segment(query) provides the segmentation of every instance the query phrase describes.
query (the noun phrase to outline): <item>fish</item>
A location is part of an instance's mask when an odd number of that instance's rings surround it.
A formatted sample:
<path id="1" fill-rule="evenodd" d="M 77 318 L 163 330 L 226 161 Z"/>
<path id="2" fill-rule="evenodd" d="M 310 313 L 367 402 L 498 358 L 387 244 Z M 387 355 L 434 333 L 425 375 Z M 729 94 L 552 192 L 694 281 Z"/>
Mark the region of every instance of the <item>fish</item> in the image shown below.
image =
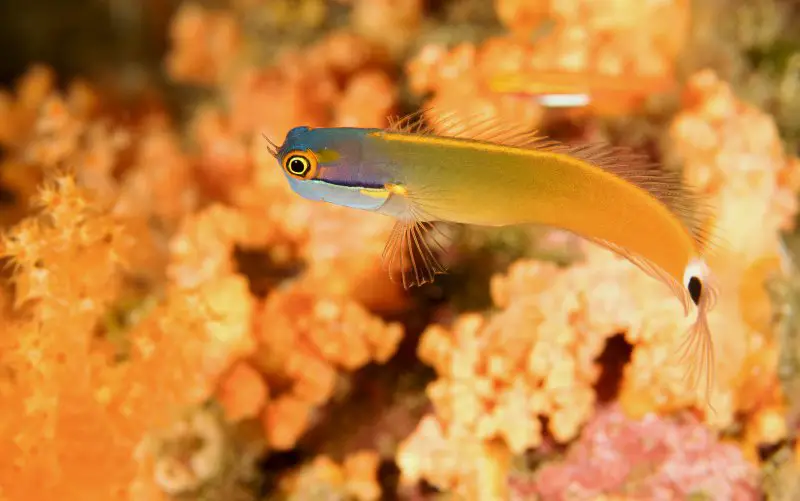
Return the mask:
<path id="1" fill-rule="evenodd" d="M 605 115 L 615 115 L 628 112 L 632 106 L 638 106 L 650 96 L 674 91 L 676 79 L 670 74 L 657 77 L 649 77 L 625 75 L 604 75 L 595 73 L 587 76 L 584 72 L 552 71 L 533 75 L 515 74 L 498 74 L 489 80 L 488 85 L 492 92 L 504 96 L 535 99 L 541 106 L 548 108 L 589 109 L 593 112 Z"/>
<path id="2" fill-rule="evenodd" d="M 500 117 L 477 119 L 425 110 L 390 119 L 386 128 L 324 127 L 297 126 L 289 131 L 280 146 L 265 136 L 270 153 L 281 167 L 291 189 L 302 198 L 390 216 L 395 221 L 381 258 L 386 270 L 406 288 L 434 281 L 435 276 L 448 272 L 438 257 L 443 251 L 441 224 L 451 223 L 494 227 L 530 224 L 561 229 L 609 249 L 666 285 L 683 306 L 687 317 L 693 305 L 697 312 L 681 347 L 681 361 L 691 356 L 688 374 L 695 386 L 705 374 L 707 396 L 710 392 L 715 358 L 708 317 L 716 302 L 720 288 L 706 260 L 718 244 L 712 234 L 713 211 L 705 199 L 687 185 L 679 173 L 669 170 L 626 148 L 599 143 L 564 144 Z"/>

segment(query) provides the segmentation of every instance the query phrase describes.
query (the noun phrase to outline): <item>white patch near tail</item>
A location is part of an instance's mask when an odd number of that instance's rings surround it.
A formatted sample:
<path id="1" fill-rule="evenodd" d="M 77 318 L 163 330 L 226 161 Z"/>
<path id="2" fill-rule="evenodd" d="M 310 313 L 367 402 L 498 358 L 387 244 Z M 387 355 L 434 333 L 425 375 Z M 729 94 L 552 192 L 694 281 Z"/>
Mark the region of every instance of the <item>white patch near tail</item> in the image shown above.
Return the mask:
<path id="1" fill-rule="evenodd" d="M 705 398 L 709 401 L 715 365 L 714 345 L 708 323 L 708 313 L 715 306 L 718 295 L 718 285 L 708 267 L 702 259 L 694 259 L 687 265 L 683 279 L 683 284 L 697 310 L 697 315 L 695 321 L 689 329 L 686 337 L 681 346 L 681 360 L 689 364 L 686 375 L 690 380 L 693 387 L 697 386 L 701 379 L 705 377 Z"/>

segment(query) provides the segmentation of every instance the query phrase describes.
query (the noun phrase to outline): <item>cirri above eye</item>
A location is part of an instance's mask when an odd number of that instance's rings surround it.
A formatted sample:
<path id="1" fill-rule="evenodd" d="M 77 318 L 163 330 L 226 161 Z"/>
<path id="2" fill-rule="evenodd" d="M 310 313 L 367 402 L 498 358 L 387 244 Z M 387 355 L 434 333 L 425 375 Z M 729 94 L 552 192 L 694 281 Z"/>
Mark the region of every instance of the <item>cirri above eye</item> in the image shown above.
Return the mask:
<path id="1" fill-rule="evenodd" d="M 308 179 L 314 176 L 317 166 L 317 160 L 311 152 L 294 151 L 286 155 L 283 164 L 285 171 L 290 175 L 299 179 Z"/>

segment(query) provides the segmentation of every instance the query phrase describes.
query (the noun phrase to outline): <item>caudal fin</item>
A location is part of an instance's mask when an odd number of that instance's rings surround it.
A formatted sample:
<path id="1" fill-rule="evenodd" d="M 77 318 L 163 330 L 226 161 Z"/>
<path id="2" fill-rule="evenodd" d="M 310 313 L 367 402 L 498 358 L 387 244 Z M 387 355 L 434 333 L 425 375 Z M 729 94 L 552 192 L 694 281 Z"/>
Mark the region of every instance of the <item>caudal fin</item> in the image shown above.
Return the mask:
<path id="1" fill-rule="evenodd" d="M 706 402 L 713 412 L 714 409 L 710 402 L 710 396 L 715 374 L 715 356 L 714 345 L 708 321 L 708 314 L 715 306 L 718 295 L 718 286 L 706 267 L 706 273 L 701 277 L 691 277 L 692 282 L 689 288 L 690 295 L 696 304 L 697 312 L 695 321 L 688 330 L 685 338 L 680 347 L 681 362 L 686 364 L 685 376 L 695 390 L 702 382 Z"/>

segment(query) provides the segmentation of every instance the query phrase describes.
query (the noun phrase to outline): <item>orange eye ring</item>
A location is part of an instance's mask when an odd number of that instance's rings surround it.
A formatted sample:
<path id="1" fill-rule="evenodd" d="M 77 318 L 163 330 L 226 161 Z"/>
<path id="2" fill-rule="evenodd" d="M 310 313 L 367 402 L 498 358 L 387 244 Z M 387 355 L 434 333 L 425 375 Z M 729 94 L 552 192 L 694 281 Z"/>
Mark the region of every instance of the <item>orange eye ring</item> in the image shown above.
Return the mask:
<path id="1" fill-rule="evenodd" d="M 295 178 L 301 180 L 305 180 L 313 178 L 316 174 L 318 163 L 316 156 L 310 151 L 302 151 L 296 150 L 288 153 L 284 158 L 282 165 L 286 173 Z"/>

